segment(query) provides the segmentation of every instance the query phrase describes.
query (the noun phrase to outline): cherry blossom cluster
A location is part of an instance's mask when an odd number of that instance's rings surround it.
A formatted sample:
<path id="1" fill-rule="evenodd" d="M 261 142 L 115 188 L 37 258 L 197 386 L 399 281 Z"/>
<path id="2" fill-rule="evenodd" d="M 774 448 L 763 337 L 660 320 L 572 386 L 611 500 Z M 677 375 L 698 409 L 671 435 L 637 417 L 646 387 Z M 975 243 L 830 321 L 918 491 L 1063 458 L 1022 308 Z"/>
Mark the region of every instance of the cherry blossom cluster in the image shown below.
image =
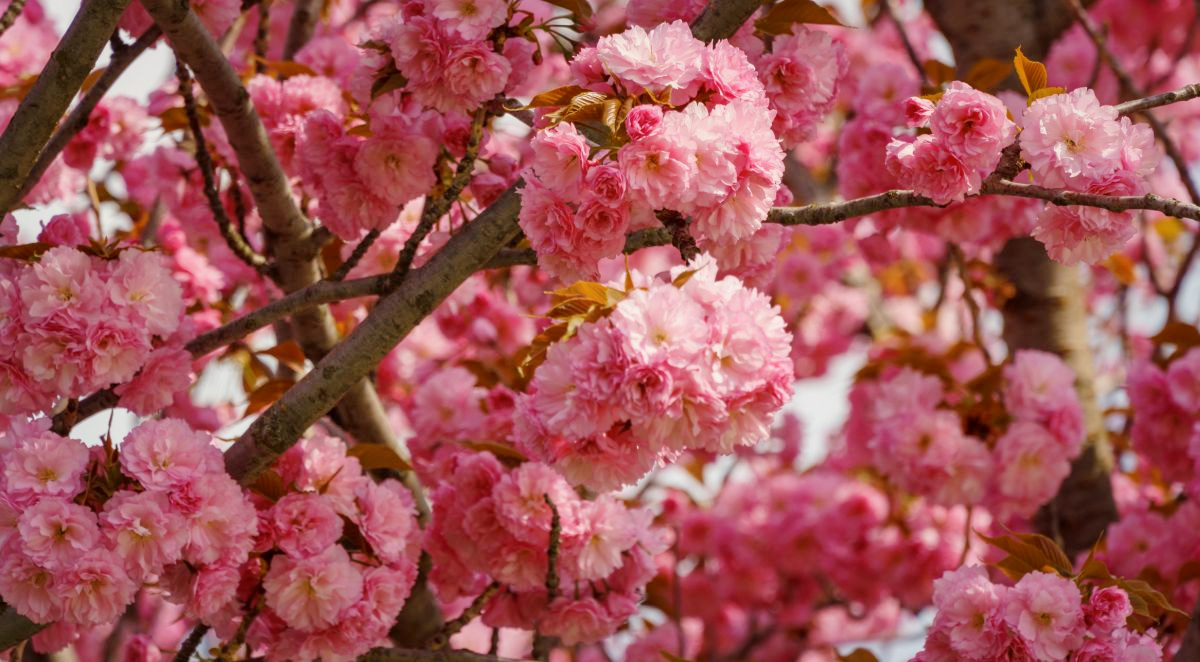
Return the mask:
<path id="1" fill-rule="evenodd" d="M 90 451 L 80 442 L 50 433 L 42 420 L 10 428 L 0 442 L 0 598 L 36 623 L 56 624 L 44 641 L 51 651 L 68 643 L 87 628 L 112 625 L 143 586 L 182 606 L 182 616 L 210 625 L 218 638 L 229 641 L 244 631 L 247 643 L 273 660 L 351 660 L 385 640 L 416 579 L 421 536 L 411 495 L 397 480 L 371 481 L 340 440 L 320 433 L 310 436 L 282 456 L 272 473 L 280 487 L 257 494 L 246 492 L 225 473 L 222 455 L 207 433 L 197 432 L 178 419 L 150 420 L 135 428 L 117 449 L 98 447 Z"/>
<path id="2" fill-rule="evenodd" d="M 562 121 L 547 120 L 532 141 L 533 162 L 523 190 L 520 223 L 544 267 L 564 281 L 595 277 L 598 259 L 620 254 L 626 231 L 655 225 L 655 211 L 672 211 L 692 219 L 691 230 L 701 245 L 746 240 L 758 230 L 775 200 L 783 172 L 783 152 L 772 129 L 773 114 L 757 72 L 745 53 L 725 40 L 708 45 L 693 37 L 686 23 L 677 20 L 648 30 L 635 26 L 622 33 L 601 38 L 595 47 L 581 49 L 570 64 L 583 98 L 624 104 L 619 124 L 609 126 L 611 145 L 592 146 L 565 114 Z"/>
<path id="3" fill-rule="evenodd" d="M 999 163 L 1003 149 L 1011 143 L 1016 134 L 1016 125 L 1009 117 L 1005 105 L 996 97 L 972 88 L 964 83 L 955 80 L 949 84 L 936 103 L 921 97 L 910 97 L 905 108 L 907 123 L 912 128 L 928 128 L 930 132 L 918 136 L 893 139 L 887 146 L 887 166 L 903 186 L 928 197 L 938 204 L 961 202 L 966 195 L 978 193 L 983 177 L 991 173 Z"/>
<path id="4" fill-rule="evenodd" d="M 191 356 L 182 349 L 179 334 L 184 313 L 181 291 L 161 255 L 131 247 L 113 250 L 104 258 L 72 247 L 87 240 L 87 217 L 63 215 L 50 220 L 40 239 L 57 244 L 34 261 L 0 260 L 0 414 L 17 415 L 49 410 L 59 397 L 76 398 L 115 384 L 124 406 L 147 415 L 170 403 L 173 394 L 186 389 L 190 381 Z"/>
<path id="5" fill-rule="evenodd" d="M 647 583 L 656 574 L 655 556 L 670 546 L 664 530 L 652 526 L 652 514 L 646 509 L 631 510 L 611 495 L 603 494 L 592 500 L 582 500 L 561 474 L 544 464 L 529 461 L 509 469 L 489 452 L 457 454 L 447 459 L 447 479 L 432 490 L 433 522 L 425 540 L 434 563 L 431 578 L 444 602 L 479 596 L 492 584 L 494 593 L 483 606 L 482 621 L 487 626 L 521 628 L 559 637 L 566 646 L 597 641 L 608 636 L 635 613 Z"/>
<path id="6" fill-rule="evenodd" d="M 1170 362 L 1165 369 L 1147 361 L 1136 363 L 1130 370 L 1127 386 L 1133 417 L 1131 433 L 1132 447 L 1140 456 L 1154 465 L 1168 482 L 1182 482 L 1191 494 L 1200 494 L 1200 482 L 1197 478 L 1196 464 L 1200 461 L 1200 348 L 1193 348 Z"/>
<path id="7" fill-rule="evenodd" d="M 132 430 L 118 452 L 109 447 L 86 448 L 81 442 L 49 432 L 47 419 L 13 425 L 0 440 L 0 598 L 34 623 L 60 623 L 69 629 L 109 625 L 119 618 L 142 585 L 158 585 L 168 591 L 193 617 L 205 619 L 220 617 L 233 596 L 258 532 L 258 518 L 247 494 L 225 473 L 221 454 L 208 434 L 194 431 L 181 421 L 173 419 L 149 421 Z"/>
<path id="8" fill-rule="evenodd" d="M 1018 350 L 1012 362 L 1004 366 L 999 390 L 1001 402 L 987 402 L 988 385 L 975 392 L 970 386 L 989 383 L 977 366 L 964 365 L 940 373 L 898 363 L 883 366 L 876 377 L 856 383 L 850 394 L 852 414 L 846 430 L 845 463 L 871 465 L 900 488 L 942 504 L 986 505 L 997 517 L 1028 516 L 1056 492 L 1083 444 L 1082 412 L 1074 388 L 1074 372 L 1055 355 L 1034 350 Z"/>
<path id="9" fill-rule="evenodd" d="M 1146 192 L 1145 180 L 1155 169 L 1162 158 L 1152 131 L 1147 125 L 1133 123 L 1128 117 L 1120 116 L 1114 107 L 1100 104 L 1093 90 L 1081 88 L 1068 93 L 1052 95 L 1033 101 L 1023 115 L 1020 142 L 1023 158 L 1030 164 L 1035 182 L 1051 187 L 1112 196 L 1140 195 Z M 1130 214 L 1083 206 L 1047 206 L 1038 220 L 1033 236 L 1043 242 L 1052 258 L 1063 263 L 1097 262 L 1123 246 L 1136 233 Z"/>
<path id="10" fill-rule="evenodd" d="M 902 607 L 928 604 L 932 579 L 958 566 L 963 553 L 967 516 L 964 506 L 942 507 L 926 500 L 888 494 L 878 487 L 837 471 L 820 469 L 802 474 L 778 464 L 750 480 L 727 484 L 711 507 L 703 508 L 679 494 L 664 504 L 665 520 L 679 530 L 672 560 L 678 574 L 668 575 L 672 584 L 654 604 L 668 612 L 674 608 L 671 593 L 678 589 L 678 607 L 686 619 L 698 619 L 704 649 L 712 658 L 735 651 L 758 633 L 768 633 L 754 652 L 755 659 L 784 660 L 850 640 L 882 636 L 894 632 Z M 680 656 L 675 639 L 659 640 L 652 647 Z M 972 526 L 988 526 L 986 518 L 975 517 Z"/>
<path id="11" fill-rule="evenodd" d="M 1128 628 L 1127 622 L 1134 612 L 1129 593 L 1117 586 L 1086 586 L 1086 596 L 1078 583 L 1058 574 L 1037 571 L 1026 574 L 1012 587 L 992 582 L 985 567 L 965 566 L 944 575 L 933 583 L 933 602 L 938 610 L 923 650 L 913 662 L 988 661 L 1002 659 L 1033 660 L 1047 662 L 1066 660 L 1162 660 L 1162 647 L 1154 639 L 1154 630 L 1142 632 Z"/>
<path id="12" fill-rule="evenodd" d="M 517 406 L 515 435 L 519 448 L 559 469 L 573 483 L 607 491 L 635 481 L 661 461 L 689 448 L 725 453 L 766 438 L 773 414 L 790 398 L 793 378 L 789 336 L 778 310 L 767 297 L 730 276 L 718 279 L 716 266 L 711 258 L 703 255 L 688 266 L 671 269 L 672 282 L 654 281 L 626 293 L 605 317 L 583 325 L 567 340 L 552 344 Z"/>
<path id="13" fill-rule="evenodd" d="M 387 636 L 415 583 L 422 538 L 411 493 L 395 478 L 376 482 L 368 476 L 340 439 L 318 432 L 301 441 L 281 457 L 274 470 L 287 491 L 274 500 L 258 497 L 260 532 L 254 543 L 255 558 L 241 572 L 252 581 L 250 590 L 241 603 L 260 609 L 246 632 L 246 644 L 253 650 L 262 651 L 268 660 L 352 660 L 376 646 L 387 644 Z M 224 640 L 233 636 L 242 613 L 235 603 L 227 630 L 216 630 Z M 261 596 L 256 604 L 257 582 L 261 582 Z"/>

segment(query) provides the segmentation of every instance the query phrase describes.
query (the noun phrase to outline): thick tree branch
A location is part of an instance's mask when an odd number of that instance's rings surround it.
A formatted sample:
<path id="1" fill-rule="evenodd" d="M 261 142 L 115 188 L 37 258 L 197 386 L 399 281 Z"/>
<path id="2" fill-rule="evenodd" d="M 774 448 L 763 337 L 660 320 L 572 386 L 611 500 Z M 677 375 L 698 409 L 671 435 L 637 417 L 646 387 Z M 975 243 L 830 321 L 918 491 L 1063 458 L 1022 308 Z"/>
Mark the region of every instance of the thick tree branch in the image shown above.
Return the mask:
<path id="1" fill-rule="evenodd" d="M 297 205 L 286 176 L 273 151 L 262 123 L 237 73 L 232 67 L 215 40 L 188 6 L 187 0 L 143 0 L 143 5 L 170 39 L 178 55 L 193 71 L 223 127 L 238 160 L 239 168 L 247 180 L 264 225 L 270 250 L 275 259 L 275 278 L 287 294 L 319 282 L 322 276 L 321 265 L 311 251 L 312 228 Z M 395 436 L 376 392 L 363 371 L 356 380 L 340 385 L 329 403 L 317 416 L 323 415 L 337 404 L 336 416 L 340 425 L 359 441 L 386 445 L 405 458 L 408 451 Z M 318 306 L 298 311 L 293 318 L 293 328 L 307 357 L 316 363 L 339 342 L 338 332 L 327 306 Z M 412 473 L 407 471 L 402 478 L 412 491 L 423 521 L 428 512 L 428 507 Z M 284 441 L 290 446 L 316 416 Z M 278 455 L 267 458 L 268 465 Z"/>
<path id="2" fill-rule="evenodd" d="M 75 135 L 87 125 L 91 113 L 129 65 L 156 42 L 163 32 L 156 26 L 152 26 L 133 43 L 113 55 L 108 66 L 92 86 L 87 90 L 73 109 L 60 125 L 39 156 L 20 190 L 17 200 L 23 199 L 36 185 L 53 162 Z"/>
<path id="3" fill-rule="evenodd" d="M 396 290 L 378 302 L 370 315 L 303 378 L 260 416 L 225 456 L 228 472 L 244 483 L 251 482 L 298 438 L 300 434 L 335 404 L 342 393 L 373 370 L 380 360 L 469 275 L 486 263 L 502 247 L 516 237 L 519 231 L 516 221 L 519 197 L 514 186 L 457 234 L 421 268 L 414 270 Z"/>
<path id="4" fill-rule="evenodd" d="M 33 86 L 18 108 L 0 139 L 0 216 L 7 212 L 20 202 L 20 193 L 39 155 L 45 146 L 60 119 L 97 60 L 129 0 L 93 0 L 84 3 Z"/>
<path id="5" fill-rule="evenodd" d="M 0 601 L 0 651 L 6 650 L 31 637 L 46 626 L 34 623 L 16 612 L 10 607 Z"/>

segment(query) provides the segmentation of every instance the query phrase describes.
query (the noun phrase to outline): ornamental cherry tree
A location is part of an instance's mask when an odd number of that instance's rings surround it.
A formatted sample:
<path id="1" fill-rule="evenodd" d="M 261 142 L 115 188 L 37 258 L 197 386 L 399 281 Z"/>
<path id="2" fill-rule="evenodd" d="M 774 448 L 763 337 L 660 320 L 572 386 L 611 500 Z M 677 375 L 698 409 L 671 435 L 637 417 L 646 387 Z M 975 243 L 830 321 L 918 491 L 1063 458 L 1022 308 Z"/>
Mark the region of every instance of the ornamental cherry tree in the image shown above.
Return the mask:
<path id="1" fill-rule="evenodd" d="M 801 0 L 85 0 L 61 35 L 40 0 L 9 0 L 0 21 L 0 659 L 73 651 L 79 660 L 802 660 L 875 659 L 859 642 L 881 645 L 924 622 L 912 660 L 1199 660 L 1200 498 L 1200 195 L 1192 173 L 1200 157 L 1200 14 L 1183 0 L 840 2 Z M 109 93 L 131 64 L 161 44 L 175 64 L 167 79 L 148 83 L 145 103 Z M 820 394 L 816 409 L 845 398 L 848 417 L 828 438 L 811 432 L 812 383 L 850 372 L 845 391 Z M 112 426 L 117 410 L 134 420 L 127 434 Z"/>

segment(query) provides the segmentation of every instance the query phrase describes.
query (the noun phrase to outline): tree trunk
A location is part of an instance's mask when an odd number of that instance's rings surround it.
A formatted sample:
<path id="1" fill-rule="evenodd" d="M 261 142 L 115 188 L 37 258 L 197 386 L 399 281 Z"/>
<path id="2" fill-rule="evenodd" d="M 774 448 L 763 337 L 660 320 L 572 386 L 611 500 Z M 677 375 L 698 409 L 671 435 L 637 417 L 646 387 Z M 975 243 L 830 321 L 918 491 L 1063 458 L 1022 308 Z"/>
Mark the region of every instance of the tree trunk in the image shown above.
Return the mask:
<path id="1" fill-rule="evenodd" d="M 1059 542 L 1071 557 L 1091 547 L 1109 524 L 1118 519 L 1109 476 L 1113 466 L 1112 450 L 1107 441 L 1095 393 L 1093 360 L 1088 341 L 1080 269 L 1051 262 L 1040 243 L 1028 237 L 1009 241 L 996 258 L 996 269 L 1016 288 L 1016 295 L 1004 304 L 1005 336 L 1010 352 L 1027 347 L 1060 354 L 1076 373 L 1076 387 L 1084 414 L 1086 438 L 1081 456 L 1072 463 L 1071 472 L 1053 499 L 1041 508 L 1034 520 L 1039 530 Z M 927 0 L 926 7 L 954 49 L 960 75 L 981 58 L 1011 59 L 1018 45 L 1032 58 L 1043 59 L 1052 40 L 1072 23 L 1071 13 L 1063 2 L 1036 0 Z"/>

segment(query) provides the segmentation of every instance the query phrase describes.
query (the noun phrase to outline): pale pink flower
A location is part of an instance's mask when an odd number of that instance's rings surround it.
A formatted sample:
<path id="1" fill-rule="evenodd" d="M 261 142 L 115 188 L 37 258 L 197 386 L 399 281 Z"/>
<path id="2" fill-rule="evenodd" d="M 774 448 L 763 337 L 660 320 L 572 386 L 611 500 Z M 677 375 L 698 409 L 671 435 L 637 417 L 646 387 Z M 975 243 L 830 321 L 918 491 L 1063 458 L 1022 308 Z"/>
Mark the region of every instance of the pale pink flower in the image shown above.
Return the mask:
<path id="1" fill-rule="evenodd" d="M 438 153 L 438 145 L 427 136 L 414 131 L 399 134 L 385 133 L 371 137 L 360 144 L 353 162 L 354 170 L 361 182 L 380 198 L 392 206 L 399 207 L 429 191 L 437 181 L 434 166 Z"/>
<path id="2" fill-rule="evenodd" d="M 153 492 L 135 493 L 122 489 L 108 500 L 100 517 L 101 531 L 110 547 L 123 562 L 130 577 L 138 581 L 157 574 L 166 566 L 180 559 L 183 546 L 187 541 L 187 530 L 183 517 L 172 509 L 164 496 Z"/>
<path id="3" fill-rule="evenodd" d="M 587 191 L 592 199 L 614 208 L 625 206 L 626 184 L 622 171 L 614 164 L 605 163 L 598 165 L 593 165 L 588 168 L 585 178 Z"/>
<path id="4" fill-rule="evenodd" d="M 116 387 L 115 391 L 120 397 L 120 405 L 129 409 L 142 416 L 150 416 L 173 403 L 176 394 L 184 393 L 191 385 L 193 378 L 191 354 L 185 348 L 166 346 L 152 352 L 139 372 L 129 381 Z"/>
<path id="5" fill-rule="evenodd" d="M 1041 183 L 1048 186 L 1062 186 L 1077 178 L 1089 179 L 1109 173 L 1121 166 L 1123 132 L 1115 109 L 1111 106 L 1102 106 L 1091 89 L 1080 88 L 1065 94 L 1057 94 L 1039 99 L 1030 104 L 1023 117 L 1023 130 L 1020 135 L 1022 154 Z"/>
<path id="6" fill-rule="evenodd" d="M 1042 242 L 1051 258 L 1064 264 L 1097 263 L 1122 248 L 1137 233 L 1131 215 L 1088 206 L 1064 206 L 1048 205 L 1038 219 L 1032 236 Z M 1138 195 L 1143 187 L 1131 172 L 1118 170 L 1101 179 L 1087 180 L 1085 185 L 1081 187 L 1084 192 L 1112 196 Z"/>
<path id="7" fill-rule="evenodd" d="M 62 604 L 64 621 L 81 625 L 103 625 L 115 622 L 135 595 L 138 585 L 128 577 L 117 558 L 105 549 L 94 549 L 55 575 L 51 590 L 54 595 Z"/>
<path id="8" fill-rule="evenodd" d="M 377 557 L 389 564 L 400 564 L 406 559 L 413 562 L 418 554 L 420 533 L 416 519 L 416 511 L 410 494 L 399 481 L 390 479 L 378 484 L 365 480 L 357 492 L 356 499 L 360 513 L 355 522 Z"/>
<path id="9" fill-rule="evenodd" d="M 49 249 L 33 267 L 23 270 L 20 280 L 21 296 L 26 305 L 25 316 L 30 320 L 39 320 L 55 315 L 74 317 L 91 317 L 99 314 L 100 305 L 106 299 L 102 294 L 101 271 L 91 257 L 71 247 L 56 247 Z"/>
<path id="10" fill-rule="evenodd" d="M 224 473 L 223 455 L 213 444 L 209 434 L 191 429 L 184 421 L 176 419 L 148 420 L 132 430 L 120 446 L 120 465 L 126 474 L 138 480 L 147 488 L 168 490 L 192 481 L 205 474 Z"/>
<path id="11" fill-rule="evenodd" d="M 187 613 L 201 619 L 209 619 L 217 614 L 235 598 L 241 575 L 236 566 L 222 565 L 210 565 L 198 569 L 186 607 Z"/>
<path id="12" fill-rule="evenodd" d="M 498 521 L 512 536 L 526 543 L 540 545 L 548 542 L 552 516 L 551 508 L 546 502 L 547 495 L 558 511 L 564 535 L 578 532 L 577 496 L 562 476 L 544 464 L 529 462 L 522 465 L 501 479 L 492 492 Z"/>
<path id="13" fill-rule="evenodd" d="M 6 604 L 11 605 L 18 613 L 36 623 L 45 624 L 62 619 L 63 604 L 51 589 L 56 573 L 38 564 L 23 554 L 11 549 L 0 557 L 0 596 Z"/>
<path id="14" fill-rule="evenodd" d="M 1007 116 L 1007 110 L 998 98 L 974 89 L 964 83 L 955 81 L 950 83 L 937 104 L 930 118 L 930 125 L 934 137 L 943 147 L 956 156 L 968 167 L 989 173 L 996 168 L 1003 149 L 1009 145 L 1016 134 L 1016 126 Z"/>
<path id="15" fill-rule="evenodd" d="M 560 195 L 573 198 L 578 196 L 588 162 L 589 147 L 586 140 L 571 123 L 563 122 L 535 134 L 530 144 L 532 151 L 532 166 L 540 181 Z"/>
<path id="16" fill-rule="evenodd" d="M 622 83 L 632 95 L 646 90 L 657 95 L 667 90 L 680 91 L 688 89 L 699 78 L 705 57 L 705 45 L 693 36 L 687 24 L 682 21 L 659 24 L 648 32 L 641 27 L 635 26 L 619 34 L 602 37 L 596 45 L 596 54 L 605 71 Z"/>
<path id="17" fill-rule="evenodd" d="M 107 294 L 110 301 L 145 328 L 150 334 L 165 337 L 170 336 L 178 327 L 184 311 L 181 288 L 173 278 L 164 258 L 158 254 L 131 249 L 122 251 L 114 269 L 107 282 Z"/>
<path id="18" fill-rule="evenodd" d="M 1005 621 L 1026 640 L 1035 659 L 1050 662 L 1066 659 L 1069 652 L 1083 643 L 1085 628 L 1079 590 L 1071 580 L 1057 575 L 1036 571 L 1025 575 L 1008 593 L 1005 608 Z"/>
<path id="19" fill-rule="evenodd" d="M 241 488 L 228 474 L 222 472 L 203 475 L 184 485 L 178 486 L 168 495 L 173 505 L 180 509 L 186 517 L 188 528 L 188 542 L 184 550 L 184 559 L 194 564 L 209 564 L 221 561 L 227 564 L 239 564 L 245 560 L 253 544 L 258 528 L 257 512 Z"/>
<path id="20" fill-rule="evenodd" d="M 664 131 L 658 131 L 622 147 L 618 153 L 618 162 L 626 179 L 628 190 L 635 200 L 643 203 L 654 209 L 675 209 L 687 201 L 698 173 L 695 157 L 696 146 L 689 136 L 679 133 L 668 134 Z"/>
<path id="21" fill-rule="evenodd" d="M 317 493 L 290 493 L 281 498 L 271 508 L 269 518 L 274 540 L 277 546 L 291 557 L 298 559 L 314 556 L 336 542 L 342 536 L 343 522 L 324 497 Z"/>
<path id="22" fill-rule="evenodd" d="M 946 573 L 933 582 L 933 601 L 938 610 L 934 627 L 945 631 L 949 638 L 949 645 L 958 653 L 970 659 L 988 659 L 1002 653 L 1005 636 L 1004 607 L 1007 588 L 991 583 L 983 566 L 965 566 Z"/>
<path id="23" fill-rule="evenodd" d="M 1029 515 L 1056 493 L 1059 485 L 1070 471 L 1070 457 L 1061 444 L 1043 427 L 1035 423 L 1024 421 L 1013 422 L 996 443 L 995 464 L 997 471 L 995 478 L 996 502 L 992 507 L 997 513 Z"/>
<path id="24" fill-rule="evenodd" d="M 363 587 L 363 576 L 342 547 L 333 545 L 320 554 L 307 559 L 295 560 L 285 556 L 274 556 L 263 582 L 267 604 L 291 627 L 308 632 L 335 624 L 340 613 L 361 598 Z"/>
<path id="25" fill-rule="evenodd" d="M 576 600 L 562 595 L 551 602 L 545 614 L 539 622 L 539 629 L 546 634 L 559 637 L 564 645 L 570 646 L 579 643 L 588 643 L 599 640 L 611 634 L 619 624 L 620 620 L 613 618 L 603 604 L 594 598 L 588 596 Z"/>
<path id="26" fill-rule="evenodd" d="M 415 88 L 414 95 L 420 101 L 442 112 L 456 112 L 471 111 L 504 90 L 512 70 L 509 60 L 494 51 L 489 42 L 472 42 L 450 50 L 446 56 L 440 78 L 429 85 Z"/>
<path id="27" fill-rule="evenodd" d="M 637 536 L 625 507 L 610 495 L 605 494 L 595 500 L 581 503 L 580 523 L 582 528 L 582 541 L 577 553 L 577 570 L 574 575 L 581 580 L 601 580 L 622 565 L 622 554 L 636 543 Z"/>
<path id="28" fill-rule="evenodd" d="M 507 19 L 508 3 L 504 0 L 427 0 L 427 5 L 434 17 L 444 21 L 455 29 L 464 39 L 473 40 L 486 38 L 491 29 L 502 24 Z"/>
<path id="29" fill-rule="evenodd" d="M 34 436 L 18 439 L 9 451 L 3 454 L 0 466 L 3 470 L 3 486 L 9 497 L 25 502 L 43 495 L 71 499 L 83 490 L 83 475 L 88 466 L 89 458 L 87 447 L 77 440 L 45 432 Z"/>
<path id="30" fill-rule="evenodd" d="M 755 68 L 750 62 L 745 51 L 725 40 L 720 40 L 707 47 L 702 78 L 704 88 L 713 93 L 713 101 L 720 103 L 728 103 L 737 100 L 763 105 L 765 93 Z"/>
<path id="31" fill-rule="evenodd" d="M 18 521 L 17 528 L 24 553 L 37 563 L 52 570 L 58 571 L 72 566 L 86 553 L 94 549 L 101 537 L 95 513 L 89 508 L 53 498 L 42 498 L 35 504 L 23 511 Z"/>
<path id="32" fill-rule="evenodd" d="M 975 193 L 980 189 L 981 179 L 977 171 L 968 167 L 958 158 L 946 149 L 931 135 L 923 135 L 910 142 L 894 139 L 887 147 L 887 168 L 898 180 L 901 185 L 929 198 L 938 204 L 961 202 L 967 194 Z"/>
<path id="33" fill-rule="evenodd" d="M 339 514 L 351 517 L 356 513 L 355 496 L 359 486 L 365 478 L 361 465 L 357 459 L 346 455 L 346 447 L 344 441 L 315 430 L 307 437 L 302 439 L 282 456 L 277 464 L 277 469 L 286 484 L 294 485 L 297 491 L 317 491 L 327 498 Z"/>

